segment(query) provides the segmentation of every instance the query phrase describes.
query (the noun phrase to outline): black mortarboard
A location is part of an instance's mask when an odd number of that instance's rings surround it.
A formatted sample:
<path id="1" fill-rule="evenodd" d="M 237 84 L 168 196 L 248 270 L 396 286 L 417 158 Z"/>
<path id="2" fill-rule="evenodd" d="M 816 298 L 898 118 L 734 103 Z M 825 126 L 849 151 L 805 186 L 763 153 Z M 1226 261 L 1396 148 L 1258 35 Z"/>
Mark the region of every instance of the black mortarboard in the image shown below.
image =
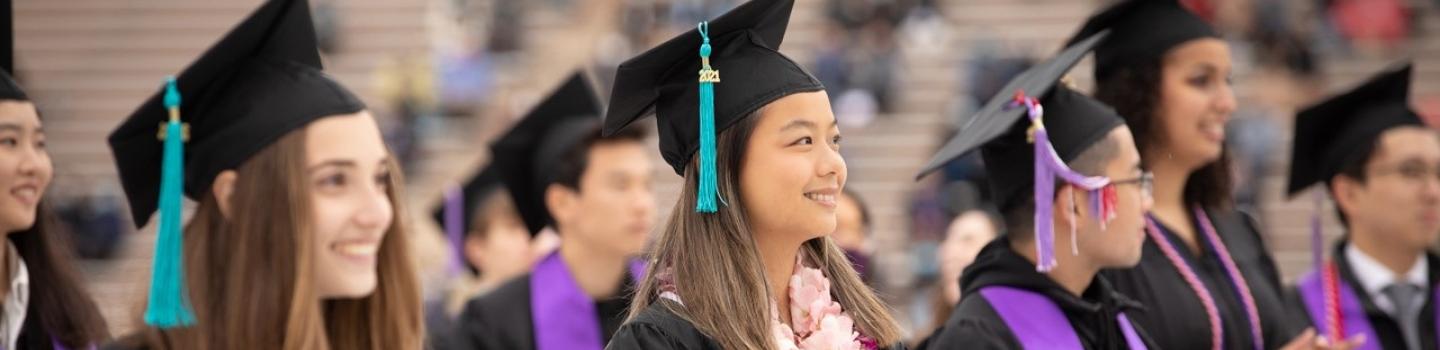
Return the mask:
<path id="1" fill-rule="evenodd" d="M 578 145 L 579 141 L 591 134 L 598 136 L 602 109 L 598 96 L 583 73 L 577 71 L 506 133 L 491 145 L 495 159 L 492 166 L 499 167 L 499 177 L 511 195 L 517 211 L 532 235 L 537 234 L 553 220 L 545 203 L 545 189 L 556 180 L 554 173 L 562 157 Z"/>
<path id="2" fill-rule="evenodd" d="M 4 5 L 0 7 L 0 11 L 5 11 L 0 16 L 5 22 L 0 28 L 0 50 L 4 50 L 0 55 L 0 100 L 14 100 L 29 101 L 28 97 L 13 79 L 14 69 L 14 28 L 13 5 L 12 1 L 6 1 Z"/>
<path id="3" fill-rule="evenodd" d="M 1037 270 L 1047 271 L 1054 266 L 1052 225 L 1050 217 L 1055 177 L 1088 191 L 1098 191 L 1110 182 L 1105 177 L 1083 175 L 1069 169 L 1065 162 L 1072 161 L 1092 145 L 1104 139 L 1113 130 L 1124 125 L 1123 119 L 1108 106 L 1058 83 L 1063 75 L 1105 38 L 1105 31 L 1071 45 L 1055 57 L 1035 65 L 1013 79 L 983 106 L 941 149 L 922 169 L 919 176 L 930 173 L 952 160 L 975 150 L 980 149 L 997 206 L 1004 212 L 1032 201 L 1036 202 L 1034 234 L 1037 238 Z M 1099 193 L 1091 196 L 1094 214 L 1106 221 L 1111 216 Z M 1035 120 L 1036 114 L 1040 115 L 1038 129 Z"/>
<path id="4" fill-rule="evenodd" d="M 1425 126 L 1420 118 L 1408 105 L 1409 89 L 1413 66 L 1408 63 L 1379 74 L 1361 85 L 1301 111 L 1296 115 L 1289 181 L 1287 193 L 1293 195 L 1318 182 L 1327 182 L 1347 164 L 1367 155 L 1373 151 L 1374 141 L 1386 130 L 1401 126 Z"/>
<path id="5" fill-rule="evenodd" d="M 1153 60 L 1177 45 L 1197 38 L 1218 37 L 1213 27 L 1195 14 L 1182 6 L 1177 0 L 1124 0 L 1092 15 L 1069 41 L 1068 45 L 1106 29 L 1111 29 L 1111 37 L 1095 49 L 1094 77 L 1105 78 L 1117 69 L 1147 60 Z"/>
<path id="6" fill-rule="evenodd" d="M 254 154 L 288 133 L 322 117 L 359 112 L 366 107 L 352 93 L 323 73 L 308 3 L 304 0 L 273 0 L 265 3 L 176 77 L 176 85 L 185 102 L 179 108 L 189 133 L 184 160 L 184 194 L 191 199 L 199 199 L 219 172 L 237 167 Z M 157 130 L 168 118 L 162 90 L 151 97 L 123 122 L 108 138 L 136 226 L 143 226 L 157 207 L 157 189 L 161 182 L 162 141 L 157 139 Z"/>
<path id="7" fill-rule="evenodd" d="M 1028 151 L 1027 131 L 1031 123 L 1025 117 L 1026 109 L 1013 103 L 1016 92 L 1022 92 L 1029 96 L 1043 96 L 1041 103 L 1045 110 L 1045 124 L 1054 147 L 1063 160 L 1069 161 L 1093 142 L 1102 138 L 1112 129 L 1124 122 L 1111 109 L 1069 89 L 1056 89 L 1058 93 L 1049 93 L 1062 77 L 1100 41 L 1104 40 L 1104 35 L 1097 35 L 1067 48 L 1056 56 L 1033 66 L 1012 79 L 978 110 L 920 171 L 920 177 L 933 172 L 952 160 L 977 149 L 986 148 L 996 149 L 1013 144 Z M 997 159 L 985 162 L 991 178 L 1007 177 L 1027 183 L 1031 182 L 1028 169 L 1033 168 L 1033 156 L 1025 154 L 1014 160 Z M 1009 202 L 1011 190 L 994 192 L 998 202 Z M 1010 170 L 1000 161 L 1024 167 Z"/>
<path id="8" fill-rule="evenodd" d="M 461 217 L 459 228 L 459 235 L 467 235 L 472 231 L 473 216 L 479 208 L 493 192 L 501 186 L 498 167 L 488 166 L 470 177 L 461 188 L 461 199 L 460 203 Z M 448 232 L 451 228 L 446 226 L 445 205 L 443 201 L 432 210 L 432 219 Z"/>
<path id="9" fill-rule="evenodd" d="M 793 61 L 778 51 L 785 34 L 794 2 L 790 0 L 754 0 L 742 4 L 707 24 L 709 44 L 713 49 L 709 58 L 710 66 L 717 70 L 722 81 L 713 84 L 713 132 L 718 133 L 771 102 L 794 93 L 824 90 L 822 84 Z M 665 161 L 680 175 L 701 145 L 701 87 L 698 81 L 703 62 L 700 53 L 704 40 L 698 28 L 686 32 L 621 64 L 618 68 L 608 111 L 605 115 L 604 134 L 610 135 L 653 112 L 657 119 L 660 150 Z"/>

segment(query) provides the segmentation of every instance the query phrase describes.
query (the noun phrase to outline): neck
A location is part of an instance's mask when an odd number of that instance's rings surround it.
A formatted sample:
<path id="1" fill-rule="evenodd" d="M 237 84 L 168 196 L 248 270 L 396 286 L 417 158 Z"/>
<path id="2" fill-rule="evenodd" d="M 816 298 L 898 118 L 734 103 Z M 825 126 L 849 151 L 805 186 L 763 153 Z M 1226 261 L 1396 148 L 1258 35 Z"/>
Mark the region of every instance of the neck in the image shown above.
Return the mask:
<path id="1" fill-rule="evenodd" d="M 1351 227 L 1349 233 L 1349 240 L 1358 250 L 1381 264 L 1398 277 L 1406 275 L 1417 259 L 1423 258 L 1426 247 L 1411 247 L 1392 239 L 1388 240 L 1377 236 L 1375 232 L 1358 227 Z M 1349 226 L 1360 226 L 1353 224 Z"/>
<path id="2" fill-rule="evenodd" d="M 1055 245 L 1056 249 L 1055 254 L 1057 265 L 1051 271 L 1043 273 L 1071 294 L 1080 297 L 1093 281 L 1100 269 L 1082 255 L 1071 254 L 1069 250 L 1071 243 L 1068 234 L 1060 235 L 1061 228 L 1056 226 Z M 1037 262 L 1035 243 L 1033 239 L 1026 239 L 1021 242 L 1012 242 L 1011 249 L 1025 258 L 1033 264 Z"/>
<path id="3" fill-rule="evenodd" d="M 1147 157 L 1154 160 L 1150 167 L 1155 179 L 1153 193 L 1155 211 L 1179 209 L 1177 210 L 1184 212 L 1184 189 L 1190 175 L 1197 167 L 1182 164 L 1162 154 L 1158 156 Z"/>
<path id="4" fill-rule="evenodd" d="M 570 239 L 565 239 L 566 235 L 561 234 L 562 242 L 559 249 L 561 259 L 569 270 L 571 275 L 583 291 L 594 300 L 601 300 L 610 298 L 618 294 L 626 271 L 628 257 L 622 254 L 613 254 L 592 249 L 587 249 L 586 245 L 581 242 L 575 242 Z"/>
<path id="5" fill-rule="evenodd" d="M 764 268 L 768 284 L 770 288 L 769 293 L 776 303 L 777 317 L 788 325 L 790 321 L 789 312 L 789 303 L 788 286 L 790 278 L 795 272 L 795 263 L 802 241 L 797 241 L 783 237 L 787 235 L 776 232 L 754 232 L 755 240 Z"/>
<path id="6" fill-rule="evenodd" d="M 1154 199 L 1152 208 L 1150 213 L 1159 221 L 1167 225 L 1175 235 L 1188 245 L 1192 251 L 1198 251 L 1198 247 L 1189 210 L 1185 205 L 1184 190 L 1191 173 L 1196 170 L 1197 166 L 1182 163 L 1169 157 L 1162 151 L 1156 151 L 1163 153 L 1146 158 L 1155 160 L 1150 165 L 1155 181 L 1153 191 Z"/>
<path id="7" fill-rule="evenodd" d="M 489 290 L 506 281 L 501 279 L 499 275 L 491 273 L 490 274 L 482 273 L 474 281 L 473 287 L 479 290 Z"/>

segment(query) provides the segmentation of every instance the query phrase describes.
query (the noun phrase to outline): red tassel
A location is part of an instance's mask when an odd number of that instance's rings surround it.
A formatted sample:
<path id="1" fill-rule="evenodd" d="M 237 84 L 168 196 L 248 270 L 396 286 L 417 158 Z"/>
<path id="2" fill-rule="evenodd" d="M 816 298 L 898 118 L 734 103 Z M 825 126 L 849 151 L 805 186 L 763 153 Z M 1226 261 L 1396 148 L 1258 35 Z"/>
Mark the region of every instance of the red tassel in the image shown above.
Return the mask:
<path id="1" fill-rule="evenodd" d="M 1323 292 L 1327 311 L 1326 320 L 1331 331 L 1329 335 L 1333 344 L 1337 344 L 1344 339 L 1345 332 L 1342 321 L 1344 316 L 1340 307 L 1338 270 L 1336 266 L 1333 262 L 1328 262 L 1325 267 L 1322 276 Z"/>
<path id="2" fill-rule="evenodd" d="M 1101 214 L 1104 221 L 1108 222 L 1115 217 L 1117 202 L 1117 194 L 1115 186 L 1111 185 L 1104 187 L 1102 191 L 1102 212 Z"/>

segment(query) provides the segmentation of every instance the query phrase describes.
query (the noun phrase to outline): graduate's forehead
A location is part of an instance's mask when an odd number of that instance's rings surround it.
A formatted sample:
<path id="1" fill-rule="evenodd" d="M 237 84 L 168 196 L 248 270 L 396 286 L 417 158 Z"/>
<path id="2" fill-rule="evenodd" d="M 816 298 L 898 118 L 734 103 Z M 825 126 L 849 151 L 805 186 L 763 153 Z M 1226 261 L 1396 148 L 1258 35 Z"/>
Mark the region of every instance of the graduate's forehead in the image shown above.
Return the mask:
<path id="1" fill-rule="evenodd" d="M 1372 163 L 1391 162 L 1423 161 L 1429 163 L 1440 163 L 1440 134 L 1436 130 L 1421 126 L 1401 126 L 1392 128 L 1381 133 L 1372 154 Z"/>
<path id="2" fill-rule="evenodd" d="M 367 110 L 355 113 L 339 115 L 322 118 L 313 122 L 305 128 L 306 138 L 307 166 L 315 166 L 340 161 L 349 164 L 362 164 L 371 165 L 382 161 L 388 157 L 388 151 L 384 144 L 376 122 Z"/>
<path id="3" fill-rule="evenodd" d="M 9 128 L 18 128 L 24 130 L 40 129 L 41 124 L 34 104 L 28 101 L 10 100 L 0 100 L 0 127 Z"/>
<path id="4" fill-rule="evenodd" d="M 822 89 L 821 91 L 797 93 L 778 99 L 762 108 L 759 112 L 760 119 L 757 124 L 758 131 L 766 133 L 808 132 L 829 130 L 836 127 L 836 121 L 829 104 L 828 96 Z"/>

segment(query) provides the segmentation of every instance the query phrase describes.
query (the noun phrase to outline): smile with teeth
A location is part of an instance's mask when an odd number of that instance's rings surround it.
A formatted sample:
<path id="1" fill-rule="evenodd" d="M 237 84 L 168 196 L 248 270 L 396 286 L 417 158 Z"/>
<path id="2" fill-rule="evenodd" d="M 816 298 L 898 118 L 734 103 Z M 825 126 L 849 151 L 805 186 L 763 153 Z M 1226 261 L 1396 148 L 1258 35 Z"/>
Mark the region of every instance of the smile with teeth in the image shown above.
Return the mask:
<path id="1" fill-rule="evenodd" d="M 805 197 L 823 204 L 832 205 L 836 202 L 836 196 L 832 194 L 823 194 L 811 192 L 805 194 Z"/>
<path id="2" fill-rule="evenodd" d="M 338 243 L 333 246 L 332 249 L 344 255 L 359 257 L 369 257 L 373 256 L 378 252 L 379 244 L 370 242 L 357 242 L 355 243 Z"/>
<path id="3" fill-rule="evenodd" d="M 30 186 L 22 186 L 12 189 L 11 192 L 12 194 L 25 200 L 30 200 L 36 197 L 38 193 L 37 188 Z"/>

